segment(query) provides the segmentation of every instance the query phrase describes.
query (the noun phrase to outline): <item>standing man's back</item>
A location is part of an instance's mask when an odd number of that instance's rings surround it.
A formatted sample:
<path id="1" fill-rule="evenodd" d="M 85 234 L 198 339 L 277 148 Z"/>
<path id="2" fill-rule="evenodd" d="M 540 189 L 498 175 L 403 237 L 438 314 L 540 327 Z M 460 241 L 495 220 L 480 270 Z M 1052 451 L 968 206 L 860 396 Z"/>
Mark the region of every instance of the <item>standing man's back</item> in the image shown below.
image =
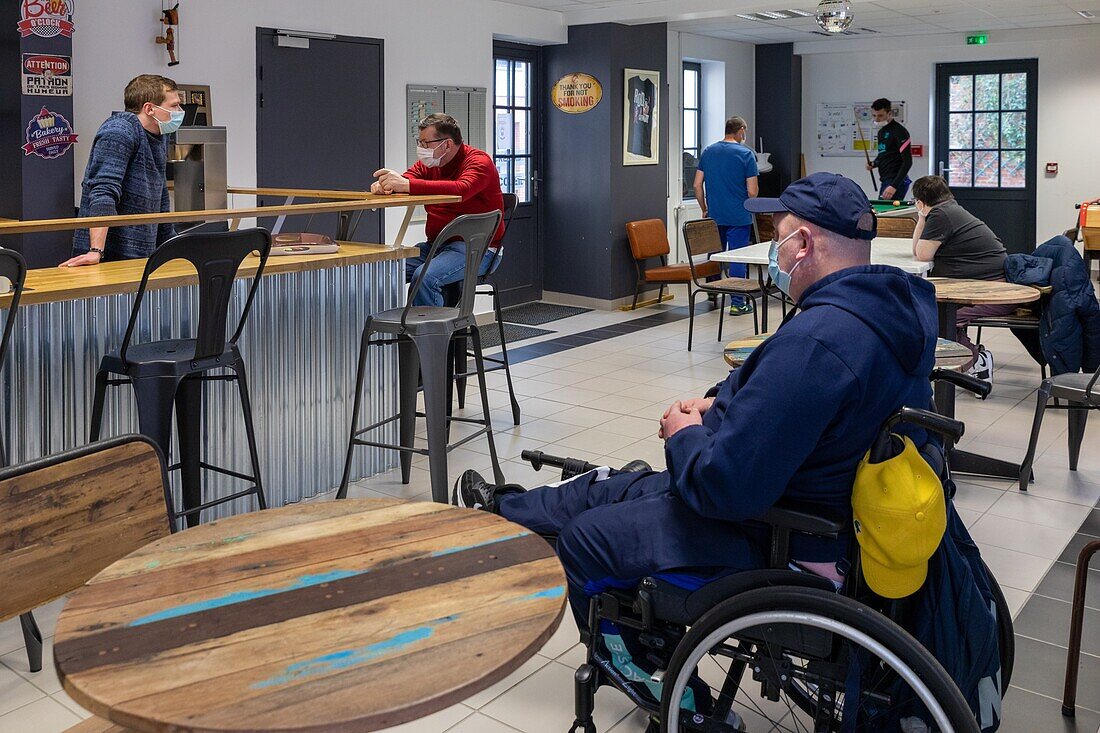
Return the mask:
<path id="1" fill-rule="evenodd" d="M 705 148 L 701 155 L 694 183 L 694 189 L 704 217 L 712 218 L 718 226 L 720 235 L 727 250 L 737 249 L 749 245 L 752 229 L 752 215 L 744 208 L 745 201 L 759 194 L 758 171 L 755 153 L 743 143 L 747 137 L 747 125 L 743 118 L 735 116 L 727 119 L 724 139 Z M 742 298 L 733 298 L 730 313 L 734 315 L 750 314 L 753 307 Z M 728 275 L 736 277 L 747 277 L 747 265 L 734 263 L 728 266 Z"/>

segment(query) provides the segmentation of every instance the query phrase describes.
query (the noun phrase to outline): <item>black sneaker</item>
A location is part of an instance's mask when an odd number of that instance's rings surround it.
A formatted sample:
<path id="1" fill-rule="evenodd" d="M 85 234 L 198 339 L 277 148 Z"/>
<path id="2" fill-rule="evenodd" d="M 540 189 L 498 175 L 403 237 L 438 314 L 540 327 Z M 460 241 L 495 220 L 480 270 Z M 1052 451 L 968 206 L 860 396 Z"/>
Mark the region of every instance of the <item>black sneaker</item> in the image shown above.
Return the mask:
<path id="1" fill-rule="evenodd" d="M 633 460 L 622 466 L 618 471 L 622 473 L 633 472 L 652 472 L 653 470 L 652 466 L 643 460 Z"/>
<path id="2" fill-rule="evenodd" d="M 517 485 L 511 485 L 497 486 L 489 483 L 477 472 L 471 469 L 464 472 L 457 480 L 452 493 L 451 502 L 454 506 L 481 510 L 496 513 L 496 501 L 499 495 L 522 493 L 526 490 Z"/>

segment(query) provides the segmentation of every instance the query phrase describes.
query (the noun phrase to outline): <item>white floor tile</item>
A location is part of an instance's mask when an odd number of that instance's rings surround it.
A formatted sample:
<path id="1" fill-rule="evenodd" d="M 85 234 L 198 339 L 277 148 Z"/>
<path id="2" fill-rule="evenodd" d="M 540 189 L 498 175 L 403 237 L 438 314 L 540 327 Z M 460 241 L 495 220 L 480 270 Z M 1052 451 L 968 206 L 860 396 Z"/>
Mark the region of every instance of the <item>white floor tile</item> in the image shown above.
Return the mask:
<path id="1" fill-rule="evenodd" d="M 465 705 L 458 704 L 422 718 L 389 728 L 384 729 L 384 733 L 443 733 L 472 715 L 474 711 Z"/>
<path id="2" fill-rule="evenodd" d="M 1087 506 L 1051 500 L 1032 495 L 1030 491 L 1008 490 L 987 512 L 994 514 L 1044 526 L 1076 531 L 1090 510 Z"/>
<path id="3" fill-rule="evenodd" d="M 981 550 L 982 557 L 1001 586 L 1013 588 L 1030 593 L 1035 589 L 1054 561 L 1007 549 L 991 546 L 983 546 Z"/>
<path id="4" fill-rule="evenodd" d="M 522 663 L 519 668 L 499 682 L 482 691 L 475 694 L 463 701 L 464 705 L 474 709 L 479 709 L 497 698 L 522 681 L 552 662 L 548 657 L 537 654 Z"/>
<path id="5" fill-rule="evenodd" d="M 462 721 L 457 725 L 449 729 L 447 733 L 517 733 L 517 729 L 513 728 L 480 713 L 475 713 Z"/>
<path id="6" fill-rule="evenodd" d="M 14 671 L 3 665 L 0 665 L 0 716 L 47 696 L 46 693 L 29 682 Z"/>
<path id="7" fill-rule="evenodd" d="M 971 534 L 980 547 L 995 546 L 1053 560 L 1058 557 L 1074 533 L 1074 529 L 1058 529 L 987 513 L 978 520 L 970 529 Z"/>
<path id="8" fill-rule="evenodd" d="M 481 712 L 499 721 L 528 733 L 559 733 L 568 730 L 574 719 L 573 704 L 574 670 L 562 664 L 552 662 L 481 709 Z M 606 730 L 626 716 L 633 708 L 625 696 L 613 689 L 603 688 L 596 695 L 594 720 L 598 730 Z"/>
<path id="9" fill-rule="evenodd" d="M 607 432 L 601 426 L 563 437 L 556 442 L 574 449 L 578 454 L 583 453 L 587 455 L 598 454 L 613 454 L 623 448 L 636 442 L 638 438 Z"/>
<path id="10" fill-rule="evenodd" d="M 61 733 L 82 720 L 60 702 L 44 695 L 39 699 L 0 716 L 0 733 Z"/>
<path id="11" fill-rule="evenodd" d="M 30 672 L 27 655 L 24 650 L 18 650 L 0 657 L 0 663 L 18 674 L 46 694 L 52 694 L 60 692 L 62 688 L 53 665 L 53 637 L 44 638 L 42 655 L 43 659 L 42 669 L 35 673 Z"/>

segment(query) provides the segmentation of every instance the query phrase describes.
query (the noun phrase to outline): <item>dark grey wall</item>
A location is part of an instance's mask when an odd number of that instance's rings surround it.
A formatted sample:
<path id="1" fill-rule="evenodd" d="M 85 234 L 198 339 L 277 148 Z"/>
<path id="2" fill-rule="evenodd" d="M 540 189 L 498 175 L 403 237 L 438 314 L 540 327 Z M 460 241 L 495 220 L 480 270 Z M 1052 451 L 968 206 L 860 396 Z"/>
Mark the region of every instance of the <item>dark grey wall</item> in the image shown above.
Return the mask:
<path id="1" fill-rule="evenodd" d="M 791 182 L 800 178 L 802 145 L 802 74 L 801 57 L 794 54 L 792 43 L 756 45 L 756 76 L 755 83 L 756 135 L 764 135 L 768 151 L 774 151 L 770 159 L 774 166 L 773 172 L 761 176 L 761 196 L 777 196 Z"/>
<path id="2" fill-rule="evenodd" d="M 21 91 L 21 53 L 55 54 L 72 57 L 72 39 L 60 35 L 45 39 L 32 34 L 23 39 L 17 29 L 21 3 L 7 1 L 0 10 L 0 167 L 3 172 L 0 188 L 0 216 L 25 220 L 70 217 L 74 215 L 73 149 L 56 159 L 46 160 L 34 155 L 25 155 L 21 145 L 25 144 L 27 123 L 45 106 L 51 111 L 63 115 L 73 126 L 78 135 L 95 134 L 80 127 L 73 117 L 73 96 L 22 96 Z M 67 258 L 71 250 L 72 231 L 4 238 L 0 244 L 20 250 L 32 268 L 52 266 Z"/>
<path id="3" fill-rule="evenodd" d="M 633 294 L 636 275 L 625 232 L 626 221 L 648 218 L 665 218 L 667 193 L 667 29 L 665 23 L 636 26 L 600 24 L 570 27 L 568 44 L 544 47 L 547 87 L 568 73 L 581 72 L 595 76 L 603 86 L 604 98 L 593 110 L 582 114 L 567 114 L 549 105 L 545 117 L 545 139 L 544 290 L 609 300 Z M 625 67 L 661 72 L 659 165 L 623 166 L 623 103 Z"/>

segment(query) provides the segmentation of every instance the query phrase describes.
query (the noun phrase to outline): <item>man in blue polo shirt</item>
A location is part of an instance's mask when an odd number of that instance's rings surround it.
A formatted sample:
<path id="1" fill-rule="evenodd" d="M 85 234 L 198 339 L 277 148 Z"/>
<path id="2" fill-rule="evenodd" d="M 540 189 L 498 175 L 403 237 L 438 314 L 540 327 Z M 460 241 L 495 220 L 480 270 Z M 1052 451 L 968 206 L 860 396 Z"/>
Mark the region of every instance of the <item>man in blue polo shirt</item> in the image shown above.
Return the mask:
<path id="1" fill-rule="evenodd" d="M 746 199 L 759 195 L 758 170 L 755 153 L 744 143 L 747 136 L 747 125 L 744 119 L 735 115 L 726 121 L 724 139 L 708 146 L 701 154 L 694 182 L 694 190 L 704 216 L 715 220 L 726 249 L 731 250 L 748 245 L 751 239 L 752 216 L 744 207 Z M 752 305 L 743 298 L 731 297 L 730 315 L 752 314 Z M 747 264 L 730 263 L 727 270 L 729 277 L 747 277 Z"/>

